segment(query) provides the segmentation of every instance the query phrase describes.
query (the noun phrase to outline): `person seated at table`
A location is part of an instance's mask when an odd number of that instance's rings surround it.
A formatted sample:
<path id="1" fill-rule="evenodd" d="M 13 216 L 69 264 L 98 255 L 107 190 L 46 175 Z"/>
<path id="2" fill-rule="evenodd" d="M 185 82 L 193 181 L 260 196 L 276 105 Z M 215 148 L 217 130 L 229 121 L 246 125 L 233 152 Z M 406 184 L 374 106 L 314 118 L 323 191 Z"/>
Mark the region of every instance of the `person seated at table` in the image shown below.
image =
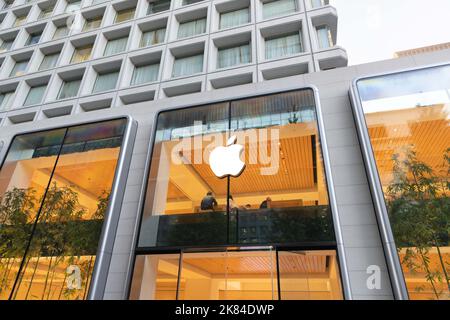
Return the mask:
<path id="1" fill-rule="evenodd" d="M 267 197 L 266 200 L 263 201 L 260 206 L 260 209 L 267 209 L 271 208 L 272 199 L 269 197 Z"/>
<path id="2" fill-rule="evenodd" d="M 211 191 L 208 191 L 205 197 L 202 199 L 201 204 L 201 210 L 214 210 L 214 209 L 218 204 Z"/>

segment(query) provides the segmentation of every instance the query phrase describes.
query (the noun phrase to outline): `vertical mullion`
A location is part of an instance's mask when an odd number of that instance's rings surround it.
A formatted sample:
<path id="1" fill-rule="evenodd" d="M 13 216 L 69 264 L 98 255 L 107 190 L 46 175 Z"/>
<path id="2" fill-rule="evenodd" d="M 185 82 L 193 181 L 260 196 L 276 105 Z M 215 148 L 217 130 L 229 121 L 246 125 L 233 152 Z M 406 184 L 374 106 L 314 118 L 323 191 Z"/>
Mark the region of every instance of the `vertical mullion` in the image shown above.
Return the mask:
<path id="1" fill-rule="evenodd" d="M 33 225 L 26 248 L 24 252 L 22 260 L 20 265 L 13 285 L 9 296 L 8 300 L 12 300 L 15 292 L 17 288 L 18 281 L 22 272 L 26 258 L 30 249 L 31 243 L 33 239 L 42 210 L 43 206 L 45 202 L 48 191 L 61 154 L 62 149 L 68 132 L 68 128 L 65 128 L 65 130 L 63 138 L 52 170 L 44 193 Z"/>
<path id="2" fill-rule="evenodd" d="M 179 300 L 179 295 L 180 283 L 182 267 L 183 252 L 184 251 L 180 250 L 179 259 L 178 269 L 177 282 L 176 295 L 176 299 L 174 300 Z"/>
<path id="3" fill-rule="evenodd" d="M 281 300 L 281 291 L 280 274 L 279 256 L 279 251 L 277 247 L 275 247 L 276 253 L 276 268 L 277 284 L 278 296 L 278 300 Z"/>

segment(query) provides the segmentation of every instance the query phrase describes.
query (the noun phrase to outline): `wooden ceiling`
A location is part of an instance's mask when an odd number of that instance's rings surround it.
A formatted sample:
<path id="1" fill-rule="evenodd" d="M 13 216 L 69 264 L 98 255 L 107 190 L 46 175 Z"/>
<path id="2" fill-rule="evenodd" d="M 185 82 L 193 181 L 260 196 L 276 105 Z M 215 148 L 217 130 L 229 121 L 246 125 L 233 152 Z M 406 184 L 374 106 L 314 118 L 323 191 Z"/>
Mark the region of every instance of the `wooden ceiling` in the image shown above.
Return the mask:
<path id="1" fill-rule="evenodd" d="M 247 256 L 244 252 L 239 255 L 226 256 L 226 255 L 214 257 L 202 257 L 200 253 L 197 257 L 188 257 L 183 259 L 183 266 L 193 266 L 198 269 L 213 275 L 225 275 L 254 274 L 266 274 L 270 277 L 271 273 L 276 273 L 276 264 L 275 255 L 267 252 L 256 255 L 252 254 Z M 299 253 L 279 256 L 279 268 L 281 274 L 315 274 L 327 272 L 327 256 L 323 255 L 306 255 Z"/>
<path id="2" fill-rule="evenodd" d="M 267 151 L 261 151 L 256 144 L 251 144 L 246 140 L 242 157 L 246 164 L 246 168 L 240 177 L 232 180 L 231 188 L 233 194 L 245 194 L 279 192 L 300 192 L 306 190 L 311 190 L 315 188 L 314 175 L 315 170 L 313 160 L 313 140 L 316 139 L 315 127 L 308 124 L 292 124 L 282 127 L 276 127 L 280 130 L 279 147 L 278 151 L 279 158 L 278 163 L 274 164 L 278 168 L 275 174 L 265 175 L 261 174 L 261 169 L 271 167 L 270 163 L 262 163 L 261 159 L 277 159 L 271 156 L 271 144 L 267 144 Z M 215 176 L 210 168 L 209 164 L 204 161 L 200 164 L 196 164 L 193 158 L 193 153 L 192 151 L 187 160 L 197 175 L 197 177 L 203 181 L 215 195 L 226 195 L 227 191 L 227 186 L 226 179 L 219 179 Z M 170 180 L 176 186 L 179 191 L 183 189 L 177 182 L 175 177 L 170 176 Z M 206 153 L 205 159 L 209 157 L 210 150 L 201 149 Z M 178 193 L 171 196 L 182 196 Z M 256 161 L 250 161 L 250 159 L 256 159 Z"/>
<path id="3" fill-rule="evenodd" d="M 437 105 L 432 107 L 408 109 L 390 112 L 376 113 L 366 115 L 367 122 L 374 152 L 383 185 L 389 184 L 392 180 L 392 174 L 391 174 L 393 163 L 392 158 L 395 153 L 404 153 L 405 147 L 411 145 L 417 154 L 419 160 L 429 165 L 438 176 L 447 175 L 446 170 L 442 171 L 444 168 L 444 153 L 446 149 L 450 147 L 450 128 L 448 114 L 448 106 L 442 105 Z"/>

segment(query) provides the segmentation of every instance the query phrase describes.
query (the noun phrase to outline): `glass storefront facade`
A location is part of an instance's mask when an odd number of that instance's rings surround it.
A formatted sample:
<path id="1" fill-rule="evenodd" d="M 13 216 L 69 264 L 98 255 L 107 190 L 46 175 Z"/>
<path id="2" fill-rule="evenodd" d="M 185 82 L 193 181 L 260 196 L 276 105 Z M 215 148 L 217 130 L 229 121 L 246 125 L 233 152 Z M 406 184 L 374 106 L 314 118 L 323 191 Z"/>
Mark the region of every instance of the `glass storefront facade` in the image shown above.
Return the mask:
<path id="1" fill-rule="evenodd" d="M 374 158 L 389 220 L 403 274 L 410 299 L 434 299 L 439 300 L 450 299 L 450 281 L 449 277 L 450 251 L 449 240 L 450 222 L 450 67 L 448 65 L 364 79 L 357 81 L 357 87 L 371 148 L 371 154 Z"/>
<path id="2" fill-rule="evenodd" d="M 130 299 L 343 299 L 336 253 L 336 244 L 322 156 L 314 93 L 311 89 L 294 91 L 164 112 L 158 115 L 145 201 L 141 219 Z M 218 167 L 209 161 L 212 152 L 223 152 L 219 157 L 230 159 Z M 233 159 L 227 156 L 233 151 L 232 138 L 244 150 Z M 241 160 L 245 166 L 242 172 L 231 176 L 232 170 Z"/>
<path id="3" fill-rule="evenodd" d="M 88 296 L 90 282 L 96 259 L 97 249 L 113 183 L 127 121 L 126 119 L 113 120 L 14 136 L 0 171 L 0 299 L 49 299 L 53 300 L 66 299 L 84 299 Z"/>

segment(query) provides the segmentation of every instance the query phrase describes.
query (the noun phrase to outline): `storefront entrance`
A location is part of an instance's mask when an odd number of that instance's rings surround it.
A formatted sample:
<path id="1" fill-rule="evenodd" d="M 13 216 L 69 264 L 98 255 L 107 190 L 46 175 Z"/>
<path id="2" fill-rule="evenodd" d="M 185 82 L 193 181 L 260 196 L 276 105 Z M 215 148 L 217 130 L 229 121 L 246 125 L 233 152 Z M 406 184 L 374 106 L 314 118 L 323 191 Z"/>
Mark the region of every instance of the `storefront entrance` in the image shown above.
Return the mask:
<path id="1" fill-rule="evenodd" d="M 137 255 L 130 299 L 171 300 L 301 300 L 328 300 L 343 299 L 340 281 L 338 264 L 335 250 L 316 250 L 312 251 L 280 250 L 272 247 L 248 248 L 229 248 L 211 251 L 212 250 L 182 251 L 178 253 L 157 255 Z"/>

